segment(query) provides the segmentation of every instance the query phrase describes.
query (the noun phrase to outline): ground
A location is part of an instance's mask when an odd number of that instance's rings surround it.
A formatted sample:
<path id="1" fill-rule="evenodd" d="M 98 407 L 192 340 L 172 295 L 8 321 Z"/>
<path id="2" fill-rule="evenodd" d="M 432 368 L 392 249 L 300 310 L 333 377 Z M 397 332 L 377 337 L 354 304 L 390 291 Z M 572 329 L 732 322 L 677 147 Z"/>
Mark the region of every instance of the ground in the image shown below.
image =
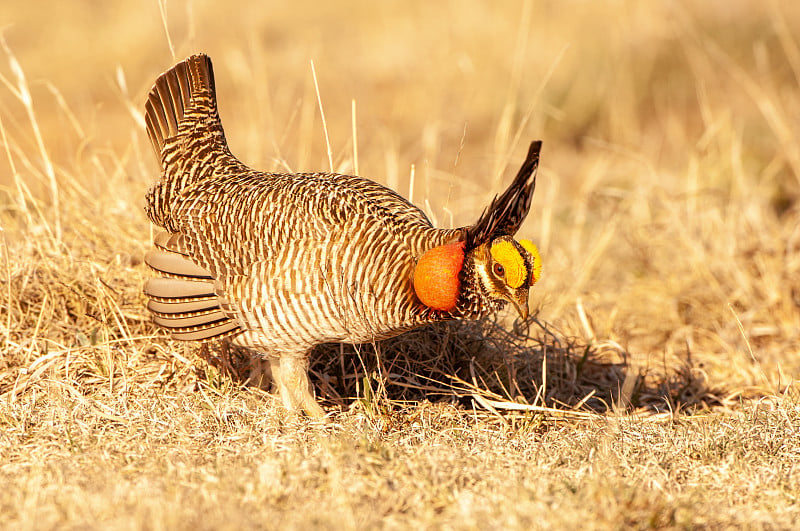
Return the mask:
<path id="1" fill-rule="evenodd" d="M 800 395 L 795 380 L 800 372 L 800 7 L 779 1 L 562 3 L 549 1 L 328 3 L 297 0 L 289 6 L 251 1 L 224 8 L 212 2 L 2 3 L 0 67 L 0 341 L 0 526 L 11 528 L 521 528 L 724 527 L 791 528 L 800 516 Z M 532 319 L 522 324 L 509 312 L 481 321 L 425 328 L 378 345 L 318 347 L 311 373 L 331 419 L 328 425 L 287 415 L 259 385 L 245 385 L 252 359 L 227 345 L 172 342 L 149 321 L 141 291 L 152 230 L 142 210 L 144 194 L 159 172 L 143 128 L 143 103 L 156 76 L 189 54 L 204 51 L 214 59 L 222 120 L 233 152 L 256 169 L 356 173 L 392 187 L 422 207 L 440 227 L 468 225 L 511 178 L 532 139 L 545 141 L 532 212 L 518 235 L 538 243 L 545 267 L 531 297 Z"/>

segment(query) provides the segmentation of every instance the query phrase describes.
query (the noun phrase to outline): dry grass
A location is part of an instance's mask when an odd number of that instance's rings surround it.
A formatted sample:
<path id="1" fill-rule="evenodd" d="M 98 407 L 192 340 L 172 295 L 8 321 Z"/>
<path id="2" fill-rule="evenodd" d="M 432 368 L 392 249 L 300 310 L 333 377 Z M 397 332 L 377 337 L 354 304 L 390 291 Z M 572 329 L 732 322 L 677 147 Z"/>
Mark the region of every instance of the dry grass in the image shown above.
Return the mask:
<path id="1" fill-rule="evenodd" d="M 510 527 L 719 527 L 790 528 L 800 516 L 800 401 L 794 380 L 800 372 L 800 32 L 800 8 L 788 2 L 741 0 L 730 2 L 611 2 L 565 7 L 558 2 L 350 3 L 292 2 L 291 7 L 251 3 L 224 10 L 207 1 L 163 4 L 174 57 L 168 45 L 158 3 L 0 4 L 3 43 L 0 59 L 0 339 L 0 525 L 13 528 Z M 442 226 L 467 224 L 506 180 L 532 138 L 546 141 L 534 210 L 522 230 L 541 248 L 546 270 L 530 301 L 539 313 L 527 323 L 493 320 L 424 328 L 380 345 L 319 347 L 312 370 L 335 420 L 329 427 L 283 415 L 263 390 L 242 384 L 250 359 L 218 344 L 205 349 L 169 341 L 149 323 L 140 292 L 151 231 L 140 205 L 157 169 L 142 128 L 141 105 L 156 75 L 186 54 L 203 50 L 215 59 L 222 117 L 234 152 L 256 168 L 358 171 L 410 196 Z"/>

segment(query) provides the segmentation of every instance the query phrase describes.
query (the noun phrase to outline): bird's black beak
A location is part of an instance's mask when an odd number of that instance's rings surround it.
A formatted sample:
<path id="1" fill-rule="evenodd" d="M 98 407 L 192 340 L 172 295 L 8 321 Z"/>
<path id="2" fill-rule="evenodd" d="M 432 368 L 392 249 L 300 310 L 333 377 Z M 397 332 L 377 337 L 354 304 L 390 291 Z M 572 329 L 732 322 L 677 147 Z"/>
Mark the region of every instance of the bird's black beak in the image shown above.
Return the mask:
<path id="1" fill-rule="evenodd" d="M 519 290 L 512 296 L 511 301 L 518 313 L 522 321 L 526 321 L 529 315 L 528 294 L 528 289 Z"/>

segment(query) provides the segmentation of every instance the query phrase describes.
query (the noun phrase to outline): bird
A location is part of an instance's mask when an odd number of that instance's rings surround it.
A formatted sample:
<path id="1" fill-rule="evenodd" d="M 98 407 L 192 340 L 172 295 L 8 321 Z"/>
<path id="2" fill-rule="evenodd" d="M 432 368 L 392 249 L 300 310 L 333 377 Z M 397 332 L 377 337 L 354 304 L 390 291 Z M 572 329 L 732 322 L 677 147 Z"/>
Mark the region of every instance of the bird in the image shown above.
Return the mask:
<path id="1" fill-rule="evenodd" d="M 268 360 L 273 390 L 288 411 L 318 419 L 328 415 L 316 399 L 308 373 L 310 351 L 315 345 L 334 342 L 360 344 L 380 341 L 427 324 L 449 320 L 478 319 L 511 304 L 523 319 L 529 317 L 528 291 L 541 277 L 542 264 L 537 247 L 530 240 L 513 238 L 530 210 L 542 142 L 533 141 L 518 173 L 505 192 L 495 197 L 473 225 L 449 229 L 435 228 L 424 212 L 394 191 L 368 178 L 325 172 L 294 173 L 260 172 L 245 165 L 230 152 L 219 115 L 212 62 L 208 55 L 196 53 L 157 77 L 145 105 L 145 128 L 160 165 L 160 179 L 147 191 L 145 210 L 150 221 L 160 228 L 143 259 L 154 273 L 143 289 L 153 321 L 177 340 L 200 341 L 224 340 L 253 351 L 253 356 Z"/>

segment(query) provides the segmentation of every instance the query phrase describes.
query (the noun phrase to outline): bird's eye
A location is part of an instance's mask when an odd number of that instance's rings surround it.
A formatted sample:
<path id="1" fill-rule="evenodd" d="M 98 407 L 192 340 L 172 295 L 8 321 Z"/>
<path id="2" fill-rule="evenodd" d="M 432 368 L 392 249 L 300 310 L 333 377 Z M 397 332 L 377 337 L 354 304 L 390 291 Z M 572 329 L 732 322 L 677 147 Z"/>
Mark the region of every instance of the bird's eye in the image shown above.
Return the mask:
<path id="1" fill-rule="evenodd" d="M 495 275 L 499 277 L 503 277 L 505 273 L 505 270 L 502 264 L 496 262 L 493 267 L 493 271 Z"/>

